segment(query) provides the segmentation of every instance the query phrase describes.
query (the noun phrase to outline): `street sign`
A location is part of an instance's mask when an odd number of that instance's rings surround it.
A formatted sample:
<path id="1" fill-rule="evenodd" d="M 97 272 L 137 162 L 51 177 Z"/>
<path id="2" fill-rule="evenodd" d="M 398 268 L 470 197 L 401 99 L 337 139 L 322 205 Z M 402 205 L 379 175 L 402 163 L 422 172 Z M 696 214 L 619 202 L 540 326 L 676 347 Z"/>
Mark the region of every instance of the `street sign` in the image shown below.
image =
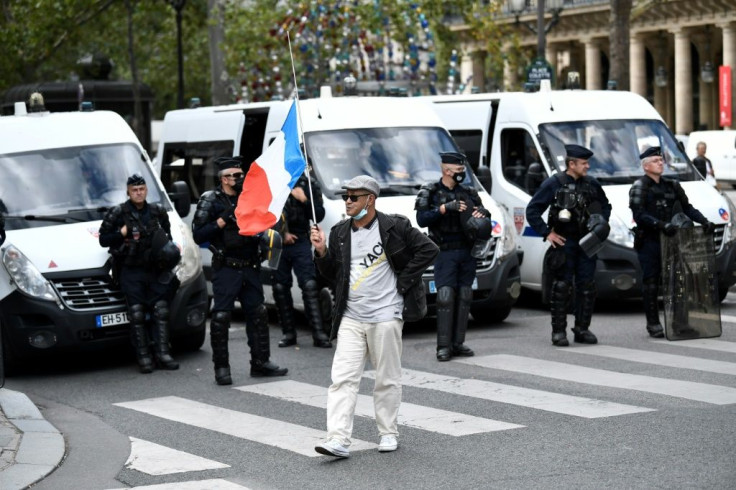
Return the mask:
<path id="1" fill-rule="evenodd" d="M 541 80 L 548 79 L 554 84 L 554 71 L 552 66 L 544 58 L 535 58 L 533 62 L 527 67 L 527 82 L 532 83 L 538 86 Z"/>

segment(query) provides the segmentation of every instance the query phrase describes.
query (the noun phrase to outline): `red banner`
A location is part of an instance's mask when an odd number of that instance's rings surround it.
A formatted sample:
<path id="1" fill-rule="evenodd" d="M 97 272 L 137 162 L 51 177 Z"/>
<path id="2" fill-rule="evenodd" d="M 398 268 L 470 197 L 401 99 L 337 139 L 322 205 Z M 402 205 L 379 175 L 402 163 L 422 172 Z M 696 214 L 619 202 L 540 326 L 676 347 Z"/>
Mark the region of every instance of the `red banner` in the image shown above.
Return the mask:
<path id="1" fill-rule="evenodd" d="M 720 126 L 729 127 L 732 125 L 732 78 L 731 67 L 727 66 L 719 66 L 719 100 Z"/>

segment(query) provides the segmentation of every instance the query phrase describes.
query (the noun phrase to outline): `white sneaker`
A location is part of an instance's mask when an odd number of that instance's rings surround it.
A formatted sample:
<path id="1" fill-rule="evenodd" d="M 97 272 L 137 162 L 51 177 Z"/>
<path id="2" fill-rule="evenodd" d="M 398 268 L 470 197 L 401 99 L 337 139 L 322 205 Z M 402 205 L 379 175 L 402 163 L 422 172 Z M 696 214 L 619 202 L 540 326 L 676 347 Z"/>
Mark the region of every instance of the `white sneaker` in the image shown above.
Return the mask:
<path id="1" fill-rule="evenodd" d="M 339 458 L 345 458 L 349 457 L 349 452 L 348 448 L 344 446 L 336 439 L 332 438 L 325 442 L 321 443 L 315 447 L 315 451 L 319 453 L 324 455 L 333 456 Z"/>
<path id="2" fill-rule="evenodd" d="M 378 447 L 378 452 L 388 452 L 395 451 L 398 447 L 398 442 L 396 437 L 392 435 L 384 435 L 386 436 L 381 436 L 380 441 Z"/>

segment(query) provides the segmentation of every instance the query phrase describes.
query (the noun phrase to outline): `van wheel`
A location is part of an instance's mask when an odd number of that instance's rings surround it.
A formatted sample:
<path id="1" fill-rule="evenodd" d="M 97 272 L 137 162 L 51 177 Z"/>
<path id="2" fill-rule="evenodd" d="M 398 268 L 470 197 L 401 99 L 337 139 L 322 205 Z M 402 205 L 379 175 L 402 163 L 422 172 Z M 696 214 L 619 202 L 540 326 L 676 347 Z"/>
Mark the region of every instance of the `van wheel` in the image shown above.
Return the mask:
<path id="1" fill-rule="evenodd" d="M 497 307 L 493 308 L 487 307 L 471 306 L 470 310 L 474 320 L 477 322 L 490 323 L 501 323 L 507 318 L 510 313 L 512 306 L 508 305 L 509 306 Z"/>
<path id="2" fill-rule="evenodd" d="M 206 326 L 203 325 L 203 327 L 195 333 L 182 336 L 176 339 L 172 339 L 172 343 L 175 350 L 179 352 L 193 352 L 198 350 L 203 346 L 206 335 Z"/>
<path id="3" fill-rule="evenodd" d="M 719 288 L 719 293 L 718 291 L 719 297 L 719 302 L 723 302 L 727 296 L 728 292 L 729 292 L 729 288 Z"/>

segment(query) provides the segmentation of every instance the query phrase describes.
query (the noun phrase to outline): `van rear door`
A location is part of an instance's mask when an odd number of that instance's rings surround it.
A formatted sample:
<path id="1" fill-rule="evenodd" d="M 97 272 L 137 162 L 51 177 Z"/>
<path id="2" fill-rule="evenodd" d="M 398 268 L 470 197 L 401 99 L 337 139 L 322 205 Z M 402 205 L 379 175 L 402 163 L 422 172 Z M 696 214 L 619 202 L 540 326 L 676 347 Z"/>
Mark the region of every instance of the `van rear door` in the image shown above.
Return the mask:
<path id="1" fill-rule="evenodd" d="M 488 155 L 490 154 L 489 139 L 492 110 L 491 101 L 485 100 L 480 101 L 452 100 L 435 100 L 433 106 L 434 110 L 440 117 L 457 144 L 466 155 L 473 169 L 477 170 L 480 164 L 488 165 Z"/>

